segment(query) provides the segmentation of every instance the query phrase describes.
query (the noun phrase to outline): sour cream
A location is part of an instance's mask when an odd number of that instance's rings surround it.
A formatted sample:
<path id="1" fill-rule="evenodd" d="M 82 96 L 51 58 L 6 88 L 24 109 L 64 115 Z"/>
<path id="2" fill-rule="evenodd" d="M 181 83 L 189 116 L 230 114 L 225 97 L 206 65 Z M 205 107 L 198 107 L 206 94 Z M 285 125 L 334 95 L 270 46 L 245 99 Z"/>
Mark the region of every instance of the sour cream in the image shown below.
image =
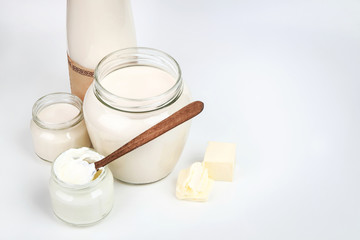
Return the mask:
<path id="1" fill-rule="evenodd" d="M 78 149 L 70 149 L 64 152 L 58 156 L 54 163 L 54 171 L 57 177 L 62 181 L 68 184 L 81 185 L 89 183 L 93 178 L 96 172 L 95 166 L 94 162 L 101 160 L 103 156 L 92 150 L 86 147 L 83 147 Z"/>
<path id="2" fill-rule="evenodd" d="M 49 183 L 49 189 L 53 211 L 58 218 L 70 224 L 78 226 L 85 226 L 93 224 L 103 219 L 110 211 L 113 205 L 114 192 L 113 183 L 113 177 L 111 171 L 106 167 L 99 169 L 96 173 L 94 163 L 104 157 L 93 150 L 85 147 L 77 149 L 70 149 L 58 156 L 53 165 L 51 173 L 51 177 Z"/>

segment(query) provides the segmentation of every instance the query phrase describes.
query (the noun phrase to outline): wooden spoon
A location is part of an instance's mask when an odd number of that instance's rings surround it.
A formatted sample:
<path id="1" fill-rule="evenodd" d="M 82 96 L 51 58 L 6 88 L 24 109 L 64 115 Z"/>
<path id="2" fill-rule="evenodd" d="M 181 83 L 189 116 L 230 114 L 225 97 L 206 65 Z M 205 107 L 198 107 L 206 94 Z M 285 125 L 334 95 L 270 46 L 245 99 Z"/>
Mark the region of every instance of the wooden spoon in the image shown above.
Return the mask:
<path id="1" fill-rule="evenodd" d="M 204 106 L 203 102 L 199 101 L 195 101 L 182 108 L 168 117 L 147 130 L 136 137 L 106 157 L 99 161 L 95 162 L 95 169 L 97 170 L 102 167 L 103 167 L 113 161 L 135 149 L 156 138 L 179 125 L 196 116 L 203 110 Z"/>

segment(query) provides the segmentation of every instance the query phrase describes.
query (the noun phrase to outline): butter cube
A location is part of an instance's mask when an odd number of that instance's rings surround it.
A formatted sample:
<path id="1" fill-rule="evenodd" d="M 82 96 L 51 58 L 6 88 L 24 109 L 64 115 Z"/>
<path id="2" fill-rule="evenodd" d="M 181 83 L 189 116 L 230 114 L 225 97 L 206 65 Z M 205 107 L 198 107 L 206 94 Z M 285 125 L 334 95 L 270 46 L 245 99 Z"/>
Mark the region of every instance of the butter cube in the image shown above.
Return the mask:
<path id="1" fill-rule="evenodd" d="M 236 144 L 232 143 L 213 142 L 209 142 L 206 151 L 204 159 L 204 164 L 208 171 L 209 177 L 214 180 L 221 181 L 232 181 L 234 173 L 235 161 Z"/>
<path id="2" fill-rule="evenodd" d="M 189 169 L 184 169 L 179 172 L 176 188 L 176 196 L 178 199 L 194 201 L 207 201 L 210 192 L 212 187 L 213 180 L 209 179 L 208 174 L 208 170 L 204 167 L 202 163 L 198 162 L 194 162 Z"/>

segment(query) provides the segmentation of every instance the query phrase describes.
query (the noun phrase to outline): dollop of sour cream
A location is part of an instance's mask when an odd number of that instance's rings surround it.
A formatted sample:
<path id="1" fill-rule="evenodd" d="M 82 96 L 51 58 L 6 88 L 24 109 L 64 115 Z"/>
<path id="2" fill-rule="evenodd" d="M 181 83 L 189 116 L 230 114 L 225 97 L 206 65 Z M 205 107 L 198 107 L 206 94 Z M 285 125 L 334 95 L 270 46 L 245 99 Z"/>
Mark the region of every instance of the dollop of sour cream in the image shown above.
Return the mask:
<path id="1" fill-rule="evenodd" d="M 53 165 L 55 175 L 62 181 L 68 184 L 83 185 L 89 183 L 93 178 L 96 172 L 95 166 L 94 162 L 101 160 L 103 156 L 91 149 L 86 147 L 75 149 L 73 148 L 66 151 L 59 155 L 54 162 L 54 167 Z"/>

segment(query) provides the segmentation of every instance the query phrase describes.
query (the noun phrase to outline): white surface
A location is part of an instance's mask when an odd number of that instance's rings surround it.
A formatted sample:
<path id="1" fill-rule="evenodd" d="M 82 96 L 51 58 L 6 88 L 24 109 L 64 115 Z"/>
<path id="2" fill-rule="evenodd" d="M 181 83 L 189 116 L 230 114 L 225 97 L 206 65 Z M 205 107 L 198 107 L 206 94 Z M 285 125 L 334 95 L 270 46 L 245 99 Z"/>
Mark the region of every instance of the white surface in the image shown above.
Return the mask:
<path id="1" fill-rule="evenodd" d="M 65 1 L 2 1 L 0 10 L 1 126 L 2 165 L 0 169 L 1 199 L 1 239 L 8 239 L 176 239 L 360 239 L 360 196 L 359 187 L 360 150 L 360 71 L 360 1 L 280 1 L 251 0 L 237 1 L 132 1 L 138 41 L 139 45 L 162 49 L 176 58 L 182 67 L 184 79 L 189 85 L 195 98 L 205 101 L 205 111 L 194 120 L 187 145 L 179 163 L 171 175 L 161 181 L 151 185 L 135 186 L 116 182 L 114 208 L 108 217 L 98 225 L 86 228 L 75 228 L 58 221 L 52 214 L 47 186 L 50 173 L 50 164 L 39 160 L 33 152 L 29 127 L 32 104 L 40 97 L 48 93 L 69 90 L 66 56 L 65 15 Z M 202 160 L 208 140 L 233 142 L 237 143 L 237 163 L 234 183 L 216 183 L 207 204 L 180 201 L 175 198 L 176 174 L 183 168 L 189 167 L 192 162 Z"/>

